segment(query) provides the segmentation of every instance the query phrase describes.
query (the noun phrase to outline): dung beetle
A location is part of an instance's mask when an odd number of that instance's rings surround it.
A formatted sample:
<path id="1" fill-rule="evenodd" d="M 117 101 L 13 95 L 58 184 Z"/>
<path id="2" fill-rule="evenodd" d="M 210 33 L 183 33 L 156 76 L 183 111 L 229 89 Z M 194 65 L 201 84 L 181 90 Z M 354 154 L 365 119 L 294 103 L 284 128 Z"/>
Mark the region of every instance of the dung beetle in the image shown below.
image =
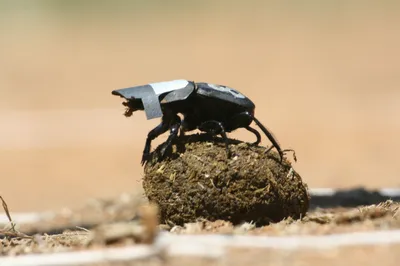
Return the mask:
<path id="1" fill-rule="evenodd" d="M 137 110 L 144 110 L 146 114 L 147 119 L 152 119 L 161 117 L 161 123 L 149 132 L 146 141 L 141 162 L 143 166 L 149 158 L 152 140 L 170 129 L 170 135 L 162 145 L 160 151 L 162 157 L 171 145 L 174 139 L 178 137 L 179 129 L 183 136 L 186 132 L 198 129 L 199 130 L 214 135 L 221 135 L 225 143 L 228 157 L 232 156 L 229 150 L 228 139 L 226 133 L 231 132 L 239 128 L 244 128 L 253 133 L 256 137 L 256 141 L 251 144 L 258 145 L 261 141 L 261 134 L 249 125 L 254 121 L 272 143 L 278 152 L 282 162 L 283 156 L 283 152 L 278 143 L 270 132 L 261 123 L 255 116 L 255 105 L 250 99 L 238 91 L 223 85 L 212 84 L 203 82 L 197 82 L 180 79 L 179 80 L 165 81 L 115 90 L 112 91 L 112 95 L 120 96 L 126 100 L 123 104 L 126 108 L 124 116 L 129 117 Z M 179 114 L 183 115 L 183 120 L 177 115 Z"/>

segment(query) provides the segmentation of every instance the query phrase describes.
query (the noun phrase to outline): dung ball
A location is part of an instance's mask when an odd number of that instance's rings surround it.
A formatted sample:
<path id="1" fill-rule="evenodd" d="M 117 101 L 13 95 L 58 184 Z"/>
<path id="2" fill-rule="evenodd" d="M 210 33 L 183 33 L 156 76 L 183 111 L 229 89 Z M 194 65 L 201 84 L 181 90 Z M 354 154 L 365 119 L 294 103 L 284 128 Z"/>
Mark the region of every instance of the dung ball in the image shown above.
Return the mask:
<path id="1" fill-rule="evenodd" d="M 202 134 L 195 134 L 178 138 L 164 157 L 160 160 L 159 151 L 161 145 L 155 149 L 144 168 L 143 188 L 148 200 L 159 205 L 161 222 L 178 225 L 205 219 L 210 221 L 225 220 L 237 224 L 244 222 L 254 222 L 258 225 L 263 225 L 290 217 L 294 219 L 304 216 L 308 209 L 310 198 L 307 187 L 300 176 L 294 169 L 290 161 L 285 158 L 280 162 L 278 153 L 273 150 L 267 151 L 265 147 L 257 146 L 229 138 L 229 148 L 232 155 L 228 158 L 225 145 L 222 139 Z"/>

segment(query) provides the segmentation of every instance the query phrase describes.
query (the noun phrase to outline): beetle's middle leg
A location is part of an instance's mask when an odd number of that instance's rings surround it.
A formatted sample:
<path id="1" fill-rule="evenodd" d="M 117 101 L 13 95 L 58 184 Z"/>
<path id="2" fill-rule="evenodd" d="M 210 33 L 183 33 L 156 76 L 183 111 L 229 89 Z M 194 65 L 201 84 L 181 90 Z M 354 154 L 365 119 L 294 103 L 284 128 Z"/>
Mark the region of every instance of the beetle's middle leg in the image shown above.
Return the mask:
<path id="1" fill-rule="evenodd" d="M 182 137 L 185 136 L 185 133 L 194 130 L 198 128 L 199 122 L 197 118 L 195 116 L 191 115 L 184 115 L 184 117 L 181 124 L 180 136 Z"/>
<path id="2" fill-rule="evenodd" d="M 203 131 L 212 135 L 221 135 L 225 143 L 227 154 L 229 159 L 231 157 L 231 153 L 229 149 L 229 145 L 227 135 L 224 126 L 219 122 L 214 120 L 210 120 L 205 122 L 204 122 L 197 128 L 202 131 Z"/>

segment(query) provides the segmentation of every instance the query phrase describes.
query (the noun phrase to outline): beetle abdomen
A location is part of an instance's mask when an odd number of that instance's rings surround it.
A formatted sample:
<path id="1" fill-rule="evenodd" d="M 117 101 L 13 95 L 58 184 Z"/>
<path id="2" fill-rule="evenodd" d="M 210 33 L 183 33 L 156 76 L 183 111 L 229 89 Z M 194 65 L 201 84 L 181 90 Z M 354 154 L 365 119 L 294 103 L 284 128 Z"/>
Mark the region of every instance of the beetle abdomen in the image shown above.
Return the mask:
<path id="1" fill-rule="evenodd" d="M 216 98 L 226 102 L 229 102 L 241 106 L 245 109 L 251 110 L 255 108 L 254 104 L 251 100 L 241 93 L 233 89 L 223 85 L 213 84 L 200 82 L 196 84 L 196 93 L 200 95 L 212 98 Z"/>

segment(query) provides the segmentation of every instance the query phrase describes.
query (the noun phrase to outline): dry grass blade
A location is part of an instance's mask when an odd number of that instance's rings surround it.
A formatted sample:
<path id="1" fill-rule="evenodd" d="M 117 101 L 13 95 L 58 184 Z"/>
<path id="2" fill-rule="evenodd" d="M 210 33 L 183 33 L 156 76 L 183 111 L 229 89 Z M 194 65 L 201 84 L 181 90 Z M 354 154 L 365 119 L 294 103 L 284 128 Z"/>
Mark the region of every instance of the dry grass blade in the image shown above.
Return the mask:
<path id="1" fill-rule="evenodd" d="M 4 236 L 10 238 L 16 237 L 25 238 L 32 238 L 32 237 L 20 232 L 19 231 L 15 229 L 16 224 L 13 222 L 9 211 L 8 206 L 6 202 L 2 196 L 0 196 L 0 200 L 2 201 L 2 205 L 5 212 L 10 222 L 11 227 L 10 229 L 6 229 L 0 230 L 0 236 Z"/>
<path id="2" fill-rule="evenodd" d="M 9 211 L 6 201 L 4 200 L 2 196 L 0 196 L 0 200 L 1 198 L 3 208 L 10 222 L 12 230 L 15 232 L 16 232 L 15 228 L 15 224 L 13 222 L 10 214 Z"/>
<path id="3" fill-rule="evenodd" d="M 21 232 L 18 231 L 12 232 L 4 230 L 0 230 L 0 236 L 3 236 L 9 238 L 26 238 L 31 239 L 34 237 L 25 234 Z"/>

